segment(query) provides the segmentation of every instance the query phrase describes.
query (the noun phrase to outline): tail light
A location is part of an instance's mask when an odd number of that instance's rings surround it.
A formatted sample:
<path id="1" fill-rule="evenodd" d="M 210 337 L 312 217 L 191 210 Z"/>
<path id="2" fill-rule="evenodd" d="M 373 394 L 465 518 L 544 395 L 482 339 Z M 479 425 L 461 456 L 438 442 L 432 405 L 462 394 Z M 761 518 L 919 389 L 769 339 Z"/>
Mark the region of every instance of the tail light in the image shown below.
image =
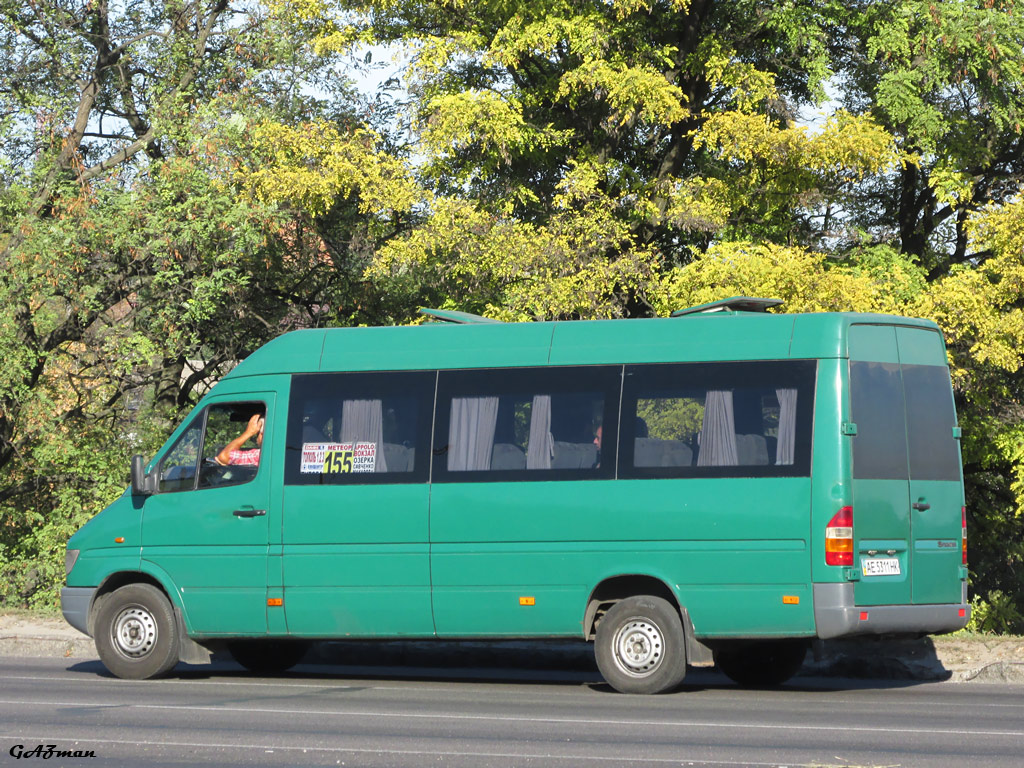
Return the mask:
<path id="1" fill-rule="evenodd" d="M 966 509 L 964 505 L 962 508 L 962 563 L 965 567 L 967 564 L 967 532 Z"/>
<path id="2" fill-rule="evenodd" d="M 825 554 L 826 564 L 831 565 L 846 566 L 853 565 L 853 506 L 847 506 L 840 509 L 829 522 L 825 534 Z"/>

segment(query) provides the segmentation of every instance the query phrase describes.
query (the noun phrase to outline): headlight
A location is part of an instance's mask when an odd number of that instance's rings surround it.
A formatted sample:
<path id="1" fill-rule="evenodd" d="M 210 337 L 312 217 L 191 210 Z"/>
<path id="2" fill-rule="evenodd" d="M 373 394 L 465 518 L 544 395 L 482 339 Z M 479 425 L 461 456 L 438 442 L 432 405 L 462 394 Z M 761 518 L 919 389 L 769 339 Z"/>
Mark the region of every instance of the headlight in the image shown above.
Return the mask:
<path id="1" fill-rule="evenodd" d="M 67 549 L 65 557 L 65 567 L 66 577 L 72 571 L 79 555 L 80 550 L 76 549 Z"/>

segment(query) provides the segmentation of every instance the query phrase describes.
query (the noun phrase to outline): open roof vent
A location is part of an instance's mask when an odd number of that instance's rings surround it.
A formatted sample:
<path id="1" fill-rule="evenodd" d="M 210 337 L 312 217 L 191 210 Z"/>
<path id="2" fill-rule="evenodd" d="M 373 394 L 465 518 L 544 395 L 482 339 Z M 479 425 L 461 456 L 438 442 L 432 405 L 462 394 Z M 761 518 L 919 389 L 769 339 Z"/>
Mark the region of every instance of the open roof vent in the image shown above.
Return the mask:
<path id="1" fill-rule="evenodd" d="M 719 300 L 674 311 L 669 316 L 676 317 L 698 314 L 721 312 L 766 312 L 769 307 L 779 306 L 783 303 L 783 299 L 737 296 Z"/>
<path id="2" fill-rule="evenodd" d="M 449 323 L 462 324 L 487 324 L 500 323 L 501 321 L 461 311 L 426 308 L 421 308 L 419 312 L 435 320 Z"/>

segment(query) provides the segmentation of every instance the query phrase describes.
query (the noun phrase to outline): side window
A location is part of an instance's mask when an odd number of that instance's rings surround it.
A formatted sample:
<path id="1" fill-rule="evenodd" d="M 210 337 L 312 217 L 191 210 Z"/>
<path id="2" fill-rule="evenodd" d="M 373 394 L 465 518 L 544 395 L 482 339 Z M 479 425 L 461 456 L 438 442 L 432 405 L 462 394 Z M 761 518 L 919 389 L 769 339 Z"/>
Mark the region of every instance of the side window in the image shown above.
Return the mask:
<path id="1" fill-rule="evenodd" d="M 255 478 L 260 461 L 267 408 L 261 401 L 212 405 L 208 410 L 205 437 L 203 443 L 203 460 L 200 466 L 199 488 L 241 484 Z"/>
<path id="2" fill-rule="evenodd" d="M 899 364 L 892 363 L 856 361 L 850 360 L 851 417 L 857 426 L 857 433 L 853 440 L 853 476 L 859 479 L 889 479 L 906 480 L 908 475 L 906 429 L 903 384 Z"/>
<path id="3" fill-rule="evenodd" d="M 425 482 L 427 478 L 431 412 L 436 376 L 434 372 L 391 372 L 385 373 L 310 374 L 293 376 L 290 399 L 286 457 L 286 483 L 296 485 Z"/>
<path id="4" fill-rule="evenodd" d="M 622 416 L 622 441 L 620 451 L 620 477 L 753 476 L 796 476 L 809 474 L 811 428 L 815 364 L 809 361 L 704 364 L 634 365 L 626 368 Z"/>
<path id="5" fill-rule="evenodd" d="M 253 479 L 259 464 L 266 407 L 263 402 L 241 402 L 209 406 L 193 421 L 159 463 L 159 492 L 171 492 L 240 484 Z"/>
<path id="6" fill-rule="evenodd" d="M 470 481 L 513 479 L 553 479 L 584 476 L 611 477 L 614 473 L 614 453 L 616 418 L 621 372 L 619 367 L 576 367 L 568 368 L 495 369 L 482 371 L 449 371 L 440 373 L 435 440 L 435 480 Z"/>

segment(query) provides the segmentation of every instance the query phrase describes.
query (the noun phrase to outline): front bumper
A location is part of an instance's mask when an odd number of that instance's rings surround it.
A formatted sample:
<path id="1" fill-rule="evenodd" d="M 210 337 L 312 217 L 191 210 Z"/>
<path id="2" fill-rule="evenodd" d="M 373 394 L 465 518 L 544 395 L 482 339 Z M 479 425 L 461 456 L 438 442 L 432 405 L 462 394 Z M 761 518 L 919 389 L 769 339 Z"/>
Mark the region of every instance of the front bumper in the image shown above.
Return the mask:
<path id="1" fill-rule="evenodd" d="M 814 611 L 818 638 L 827 639 L 847 636 L 881 634 L 940 634 L 963 629 L 970 620 L 970 607 L 964 594 L 963 602 L 955 604 L 856 606 L 854 600 L 854 583 L 815 583 L 813 587 L 814 593 Z"/>
<path id="2" fill-rule="evenodd" d="M 71 626 L 85 634 L 91 636 L 88 627 L 89 612 L 96 589 L 95 587 L 62 587 L 61 592 L 61 608 L 64 618 Z"/>

